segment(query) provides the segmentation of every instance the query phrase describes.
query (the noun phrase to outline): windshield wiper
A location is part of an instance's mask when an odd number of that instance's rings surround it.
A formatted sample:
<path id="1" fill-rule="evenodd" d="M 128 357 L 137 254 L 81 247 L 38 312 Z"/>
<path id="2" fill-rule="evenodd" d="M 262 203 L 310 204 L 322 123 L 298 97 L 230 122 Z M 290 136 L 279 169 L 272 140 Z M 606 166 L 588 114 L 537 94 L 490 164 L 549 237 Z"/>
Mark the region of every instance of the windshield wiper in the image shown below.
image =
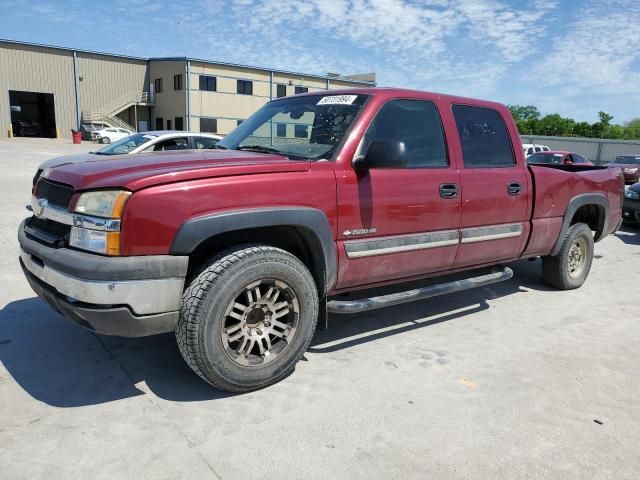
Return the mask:
<path id="1" fill-rule="evenodd" d="M 245 145 L 241 146 L 237 146 L 236 150 L 244 151 L 242 150 L 251 151 L 255 151 L 261 153 L 269 153 L 274 154 L 283 155 L 283 153 L 276 149 L 259 145 Z"/>

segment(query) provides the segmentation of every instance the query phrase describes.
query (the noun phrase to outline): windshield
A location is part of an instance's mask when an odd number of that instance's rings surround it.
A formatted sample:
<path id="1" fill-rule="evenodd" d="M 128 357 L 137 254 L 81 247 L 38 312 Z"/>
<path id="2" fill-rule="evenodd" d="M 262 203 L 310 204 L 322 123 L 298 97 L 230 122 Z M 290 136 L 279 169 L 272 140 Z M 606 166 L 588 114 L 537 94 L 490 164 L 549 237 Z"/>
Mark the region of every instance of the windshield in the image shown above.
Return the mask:
<path id="1" fill-rule="evenodd" d="M 627 164 L 640 165 L 640 156 L 617 156 L 613 163 L 618 164 Z"/>
<path id="2" fill-rule="evenodd" d="M 155 135 L 145 134 L 132 134 L 118 141 L 104 147 L 95 152 L 96 154 L 105 155 L 109 155 L 126 154 L 139 146 L 157 137 Z"/>
<path id="3" fill-rule="evenodd" d="M 536 163 L 555 164 L 559 164 L 564 156 L 563 154 L 536 153 L 527 157 L 527 163 Z"/>
<path id="4" fill-rule="evenodd" d="M 330 159 L 367 99 L 368 95 L 354 94 L 352 95 L 315 95 L 287 98 L 268 103 L 245 121 L 217 144 L 223 148 L 251 150 L 276 153 L 298 159 Z"/>

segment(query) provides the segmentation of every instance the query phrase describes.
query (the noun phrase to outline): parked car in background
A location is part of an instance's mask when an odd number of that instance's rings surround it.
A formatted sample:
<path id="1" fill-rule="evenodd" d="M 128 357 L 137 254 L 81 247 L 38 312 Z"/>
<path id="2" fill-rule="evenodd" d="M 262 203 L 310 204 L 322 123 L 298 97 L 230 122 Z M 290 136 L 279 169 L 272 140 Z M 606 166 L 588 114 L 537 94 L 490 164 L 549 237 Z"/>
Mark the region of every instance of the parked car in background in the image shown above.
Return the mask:
<path id="1" fill-rule="evenodd" d="M 207 149 L 216 148 L 216 144 L 224 137 L 215 134 L 195 132 L 173 131 L 148 131 L 148 132 L 132 134 L 118 141 L 105 146 L 98 150 L 87 153 L 57 157 L 43 162 L 39 167 L 33 179 L 34 186 L 42 172 L 46 168 L 96 159 L 100 156 L 107 156 L 156 151 L 199 149 Z"/>
<path id="2" fill-rule="evenodd" d="M 640 155 L 630 155 L 626 156 L 617 156 L 617 158 L 607 165 L 621 168 L 623 173 L 626 184 L 633 184 L 640 181 Z"/>
<path id="3" fill-rule="evenodd" d="M 82 135 L 82 140 L 96 140 L 96 138 L 93 134 L 101 130 L 108 128 L 114 128 L 111 124 L 104 122 L 83 122 L 81 125 L 81 129 L 80 131 Z"/>
<path id="4" fill-rule="evenodd" d="M 640 224 L 640 183 L 636 183 L 633 185 L 625 187 L 623 207 L 623 222 L 626 224 Z"/>
<path id="5" fill-rule="evenodd" d="M 98 142 L 107 144 L 121 139 L 134 133 L 133 132 L 123 128 L 110 127 L 97 131 L 92 134 Z"/>
<path id="6" fill-rule="evenodd" d="M 525 157 L 526 157 L 535 153 L 540 152 L 546 151 L 550 151 L 549 147 L 545 145 L 535 144 L 523 144 L 523 150 Z"/>
<path id="7" fill-rule="evenodd" d="M 576 153 L 563 151 L 546 151 L 542 152 L 536 153 L 526 157 L 527 163 L 534 164 L 552 164 L 569 165 L 573 164 L 577 165 L 590 166 L 594 165 L 590 161 L 583 156 Z"/>
<path id="8" fill-rule="evenodd" d="M 12 122 L 12 127 L 14 135 L 24 137 L 36 137 L 41 135 L 42 131 L 41 124 L 34 120 L 19 120 L 21 121 Z"/>

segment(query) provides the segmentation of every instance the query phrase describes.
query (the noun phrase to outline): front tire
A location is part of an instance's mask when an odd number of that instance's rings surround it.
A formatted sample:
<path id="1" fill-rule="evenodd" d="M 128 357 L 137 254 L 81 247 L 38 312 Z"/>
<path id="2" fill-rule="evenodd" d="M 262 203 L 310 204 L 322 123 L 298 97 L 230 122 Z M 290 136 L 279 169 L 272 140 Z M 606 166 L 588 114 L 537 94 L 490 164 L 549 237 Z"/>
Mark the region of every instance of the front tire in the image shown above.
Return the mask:
<path id="1" fill-rule="evenodd" d="M 551 286 L 563 290 L 579 288 L 585 281 L 588 275 L 593 261 L 594 245 L 593 235 L 589 227 L 583 223 L 577 223 L 570 227 L 565 236 L 560 252 L 554 256 L 547 256 L 542 258 L 542 271 L 544 281 Z"/>
<path id="2" fill-rule="evenodd" d="M 101 137 L 100 143 L 105 144 L 109 144 L 110 142 L 110 138 L 108 137 Z"/>
<path id="3" fill-rule="evenodd" d="M 179 348 L 188 365 L 203 379 L 217 388 L 232 392 L 246 392 L 262 388 L 277 382 L 291 373 L 306 350 L 314 334 L 318 316 L 318 294 L 312 275 L 300 260 L 284 250 L 264 245 L 244 245 L 227 250 L 214 257 L 193 279 L 184 292 L 181 316 L 175 331 Z"/>

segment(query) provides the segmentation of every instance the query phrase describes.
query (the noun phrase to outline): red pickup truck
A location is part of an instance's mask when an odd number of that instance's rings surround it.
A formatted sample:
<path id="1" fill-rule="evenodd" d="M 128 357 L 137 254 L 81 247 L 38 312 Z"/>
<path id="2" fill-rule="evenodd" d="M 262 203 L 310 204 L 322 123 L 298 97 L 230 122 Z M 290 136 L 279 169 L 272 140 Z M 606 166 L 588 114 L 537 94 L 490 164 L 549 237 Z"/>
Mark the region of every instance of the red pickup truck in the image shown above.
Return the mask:
<path id="1" fill-rule="evenodd" d="M 615 231 L 621 221 L 623 182 L 620 169 L 590 166 L 526 165 L 517 129 L 507 108 L 496 103 L 416 91 L 372 88 L 296 95 L 269 102 L 219 143 L 218 150 L 177 153 L 163 152 L 91 161 L 47 169 L 35 186 L 31 205 L 34 214 L 20 225 L 21 266 L 34 291 L 62 315 L 100 334 L 139 336 L 175 331 L 180 351 L 193 370 L 212 385 L 230 391 L 248 391 L 274 383 L 290 373 L 307 348 L 317 327 L 326 328 L 328 312 L 354 313 L 510 279 L 511 269 L 496 266 L 491 272 L 388 295 L 347 299 L 341 293 L 497 265 L 521 258 L 542 257 L 543 280 L 560 289 L 577 288 L 585 281 L 592 263 L 594 242 Z"/>

